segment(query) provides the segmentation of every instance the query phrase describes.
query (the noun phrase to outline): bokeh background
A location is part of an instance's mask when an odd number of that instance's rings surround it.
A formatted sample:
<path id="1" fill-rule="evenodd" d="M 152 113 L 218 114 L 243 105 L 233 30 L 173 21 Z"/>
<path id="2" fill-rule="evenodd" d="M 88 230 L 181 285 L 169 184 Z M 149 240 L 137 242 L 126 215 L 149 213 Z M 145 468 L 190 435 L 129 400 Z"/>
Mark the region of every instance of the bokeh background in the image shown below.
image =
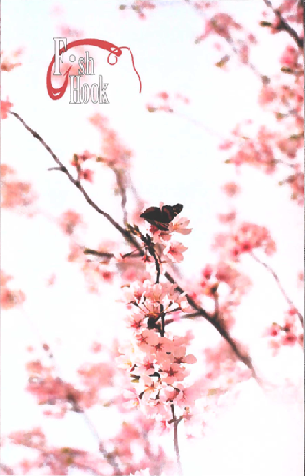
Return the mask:
<path id="1" fill-rule="evenodd" d="M 188 249 L 180 270 L 191 281 L 212 258 L 211 244 L 219 225 L 216 214 L 228 212 L 231 207 L 221 190 L 221 185 L 236 178 L 236 170 L 225 162 L 226 156 L 217 148 L 239 121 L 250 118 L 257 124 L 269 121 L 257 103 L 261 82 L 249 68 L 233 63 L 228 71 L 214 67 L 219 58 L 212 41 L 196 45 L 194 40 L 203 31 L 203 19 L 183 1 L 164 1 L 142 21 L 130 9 L 120 10 L 121 1 L 69 0 L 63 2 L 10 0 L 2 3 L 2 49 L 7 52 L 23 47 L 22 66 L 2 76 L 2 98 L 8 96 L 18 114 L 42 136 L 67 166 L 74 155 L 87 149 L 96 154 L 100 149 L 100 136 L 87 119 L 96 112 L 106 115 L 125 145 L 133 151 L 131 177 L 139 195 L 150 205 L 181 203 L 194 231 L 183 240 Z M 68 244 L 56 224 L 57 217 L 67 209 L 74 209 L 86 217 L 87 226 L 79 235 L 81 245 L 93 247 L 102 239 L 117 239 L 117 232 L 91 209 L 63 175 L 56 171 L 47 171 L 54 163 L 42 146 L 12 116 L 2 123 L 2 161 L 16 169 L 21 179 L 32 183 L 37 196 L 36 209 L 44 211 L 30 218 L 3 210 L 1 232 L 2 268 L 14 277 L 14 285 L 23 290 L 27 298 L 23 306 L 2 314 L 1 353 L 1 430 L 3 434 L 22 428 L 43 425 L 51 442 L 94 450 L 96 443 L 77 415 L 70 415 L 64 422 L 42 419 L 41 410 L 24 390 L 27 378 L 25 367 L 28 345 L 39 345 L 41 339 L 51 346 L 62 375 L 70 379 L 77 362 L 87 361 L 89 345 L 95 338 L 107 343 L 125 332 L 118 326 L 122 309 L 115 286 L 104 286 L 98 295 L 87 294 L 83 276 L 76 272 L 75 264 L 67 263 Z M 249 382 L 234 405 L 216 421 L 204 439 L 192 444 L 181 437 L 182 461 L 186 476 L 196 473 L 200 461 L 207 476 L 242 476 L 303 474 L 303 440 L 302 407 L 294 401 L 267 399 L 253 382 Z M 303 308 L 303 294 L 297 285 L 297 274 L 303 267 L 303 215 L 290 198 L 287 188 L 277 186 L 277 178 L 268 176 L 252 168 L 241 168 L 239 179 L 242 191 L 236 206 L 241 218 L 268 227 L 277 242 L 277 254 L 268 261 L 277 272 L 287 293 L 299 308 Z M 82 32 L 81 38 L 97 38 L 131 48 L 142 83 L 142 94 L 127 51 L 114 66 L 107 65 L 106 52 L 94 50 L 96 71 L 109 85 L 107 91 L 110 103 L 102 105 L 69 105 L 69 91 L 60 101 L 52 101 L 46 91 L 46 71 L 53 54 L 53 37 L 60 36 L 60 28 L 68 26 Z M 255 362 L 267 378 L 276 383 L 287 377 L 303 384 L 303 358 L 301 349 L 289 350 L 276 359 L 272 359 L 262 335 L 267 324 L 277 321 L 287 307 L 271 276 L 260 266 L 246 258 L 242 265 L 253 280 L 253 287 L 239 308 L 234 335 L 247 345 Z M 269 76 L 279 69 L 279 57 L 288 40 L 279 34 L 273 37 L 258 26 L 264 4 L 259 0 L 219 0 L 223 7 L 261 40 L 254 48 L 252 59 L 260 71 Z M 85 187 L 97 203 L 120 222 L 121 218 L 120 199 L 113 194 L 113 175 L 105 167 Z M 191 102 L 175 101 L 175 114 L 148 112 L 147 107 L 161 90 L 184 96 Z M 116 416 L 112 409 L 103 409 L 93 417 L 102 436 L 111 425 L 115 432 Z M 211 345 L 216 336 L 209 326 L 199 326 L 197 346 Z M 2 453 L 2 460 L 11 465 L 18 457 L 18 449 L 11 449 Z M 53 272 L 57 275 L 54 286 L 46 286 Z M 164 441 L 171 449 L 172 441 Z"/>

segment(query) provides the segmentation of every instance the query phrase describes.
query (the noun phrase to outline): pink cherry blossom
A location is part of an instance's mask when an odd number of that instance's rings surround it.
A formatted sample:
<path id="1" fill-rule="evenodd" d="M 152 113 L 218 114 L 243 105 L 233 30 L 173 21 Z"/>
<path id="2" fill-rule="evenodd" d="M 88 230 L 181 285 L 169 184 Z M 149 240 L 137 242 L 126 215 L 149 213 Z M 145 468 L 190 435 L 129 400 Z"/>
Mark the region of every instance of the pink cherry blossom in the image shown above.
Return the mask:
<path id="1" fill-rule="evenodd" d="M 170 223 L 169 228 L 169 233 L 175 232 L 180 233 L 183 235 L 187 235 L 191 233 L 192 229 L 193 228 L 187 228 L 190 222 L 191 221 L 186 218 L 183 217 L 175 219 L 173 222 Z"/>
<path id="2" fill-rule="evenodd" d="M 2 101 L 1 99 L 1 120 L 6 119 L 8 117 L 8 113 L 13 105 L 8 99 L 6 101 Z"/>
<path id="3" fill-rule="evenodd" d="M 165 254 L 171 261 L 175 263 L 179 263 L 183 261 L 184 257 L 183 256 L 184 250 L 185 252 L 188 248 L 182 245 L 181 243 L 177 242 L 172 242 L 167 245 L 165 250 Z"/>
<path id="4" fill-rule="evenodd" d="M 280 60 L 281 64 L 290 68 L 295 68 L 297 63 L 298 56 L 298 52 L 295 48 L 291 46 L 287 46 Z"/>

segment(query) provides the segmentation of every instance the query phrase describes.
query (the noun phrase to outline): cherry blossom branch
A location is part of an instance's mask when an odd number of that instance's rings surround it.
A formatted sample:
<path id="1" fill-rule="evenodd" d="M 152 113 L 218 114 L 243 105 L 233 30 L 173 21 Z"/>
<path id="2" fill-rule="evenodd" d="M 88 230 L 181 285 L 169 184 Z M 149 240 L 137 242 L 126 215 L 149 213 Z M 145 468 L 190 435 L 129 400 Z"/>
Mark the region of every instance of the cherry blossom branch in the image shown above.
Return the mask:
<path id="1" fill-rule="evenodd" d="M 295 310 L 298 316 L 301 323 L 302 327 L 304 327 L 304 322 L 303 315 L 299 312 L 294 304 L 290 298 L 289 298 L 280 282 L 279 278 L 273 269 L 266 263 L 262 261 L 252 252 L 250 252 L 250 254 L 255 261 L 260 264 L 265 268 L 266 268 L 268 272 L 272 275 L 285 299 L 290 307 Z"/>
<path id="2" fill-rule="evenodd" d="M 259 381 L 257 375 L 253 366 L 251 358 L 246 354 L 241 351 L 236 343 L 222 324 L 221 320 L 220 315 L 216 316 L 212 316 L 204 310 L 201 306 L 197 305 L 195 301 L 176 283 L 175 279 L 171 276 L 169 272 L 165 272 L 164 275 L 167 280 L 172 283 L 176 285 L 176 289 L 180 294 L 184 293 L 187 300 L 189 304 L 196 312 L 183 315 L 182 318 L 186 318 L 191 319 L 202 316 L 211 324 L 228 343 L 238 358 L 240 360 L 250 369 L 253 377 L 257 381 Z M 91 254 L 103 257 L 105 253 L 92 250 L 86 250 L 86 254 Z M 139 255 L 143 255 L 143 251 L 141 250 Z M 168 320 L 166 324 L 170 323 Z"/>
<path id="3" fill-rule="evenodd" d="M 67 393 L 67 401 L 72 405 L 72 410 L 76 413 L 81 414 L 87 426 L 98 443 L 99 445 L 99 452 L 104 456 L 106 460 L 113 468 L 116 472 L 118 476 L 121 476 L 122 474 L 119 470 L 118 465 L 113 454 L 106 451 L 96 428 L 84 409 L 80 405 L 72 393 Z M 41 346 L 42 350 L 46 353 L 50 361 L 53 362 L 55 370 L 61 382 L 65 381 L 61 378 L 61 372 L 58 364 L 56 360 L 53 352 L 51 351 L 50 346 L 45 343 L 37 327 L 30 317 L 27 312 L 24 311 L 23 314 L 30 325 L 38 337 L 40 341 Z"/>
<path id="4" fill-rule="evenodd" d="M 46 143 L 40 135 L 25 123 L 25 121 L 16 113 L 10 110 L 9 113 L 16 117 L 23 125 L 43 146 L 47 150 L 54 160 L 58 165 L 61 171 L 66 174 L 68 178 L 75 187 L 78 188 L 90 206 L 107 219 L 127 240 L 135 246 L 139 248 L 139 245 L 135 238 L 125 229 L 121 226 L 106 212 L 105 212 L 95 204 L 95 203 L 89 196 L 81 184 L 79 180 L 75 179 L 52 150 Z"/>
<path id="5" fill-rule="evenodd" d="M 276 16 L 279 22 L 276 28 L 279 31 L 286 31 L 294 40 L 298 46 L 299 48 L 303 49 L 304 47 L 304 39 L 298 36 L 298 33 L 286 22 L 282 16 L 280 11 L 274 8 L 270 0 L 263 0 L 267 7 L 271 9 L 274 13 Z"/>
<path id="6" fill-rule="evenodd" d="M 181 420 L 182 420 L 182 416 L 178 419 L 175 415 L 174 406 L 174 404 L 171 405 L 171 410 L 173 417 L 171 421 L 168 423 L 173 423 L 174 427 L 174 447 L 177 459 L 177 462 L 178 472 L 180 476 L 184 476 L 183 475 L 182 467 L 180 459 L 180 454 L 178 440 L 178 425 Z"/>
<path id="7" fill-rule="evenodd" d="M 253 377 L 258 383 L 259 381 L 257 376 L 250 357 L 242 352 L 239 348 L 237 344 L 230 335 L 227 330 L 222 323 L 221 316 L 212 316 L 199 306 L 188 294 L 184 294 L 190 306 L 197 311 L 197 315 L 202 316 L 211 324 L 212 324 L 219 333 L 229 344 L 236 355 L 251 371 Z M 179 286 L 167 271 L 164 276 L 173 284 L 177 285 L 176 290 L 181 293 L 184 293 L 184 290 Z"/>
<path id="8" fill-rule="evenodd" d="M 107 213 L 97 206 L 84 189 L 79 180 L 74 179 L 74 178 L 56 155 L 39 134 L 26 124 L 24 120 L 16 112 L 9 111 L 9 113 L 16 117 L 23 125 L 43 146 L 47 150 L 59 167 L 67 176 L 70 181 L 82 194 L 90 206 L 107 219 L 119 232 L 120 234 L 140 252 L 141 256 L 143 256 L 144 252 L 137 240 L 129 230 L 125 229 L 121 226 Z M 251 371 L 254 378 L 258 381 L 251 359 L 248 355 L 245 355 L 241 352 L 236 343 L 222 324 L 220 317 L 213 317 L 201 307 L 187 294 L 185 294 L 188 302 L 192 308 L 214 326 L 219 333 L 229 344 L 236 355 Z M 179 286 L 178 286 L 173 277 L 166 271 L 164 275 L 168 281 L 177 286 L 176 288 L 181 294 L 185 291 Z M 157 258 L 155 261 L 157 268 L 157 273 L 160 269 Z M 98 255 L 96 251 L 96 256 Z"/>
<path id="9" fill-rule="evenodd" d="M 250 61 L 248 57 L 245 63 L 245 64 L 250 67 L 251 70 L 260 78 L 264 85 L 270 82 L 270 80 L 267 76 L 263 75 L 259 72 L 251 61 Z M 240 54 L 234 43 L 234 39 L 229 36 L 225 36 L 224 38 L 231 48 L 232 50 L 237 56 L 239 58 Z M 196 9 L 197 13 L 199 13 L 203 18 L 203 11 L 199 11 L 197 8 L 197 2 L 193 3 L 188 0 L 185 0 L 190 6 Z"/>
<path id="10" fill-rule="evenodd" d="M 212 324 L 223 338 L 229 343 L 236 355 L 251 371 L 253 378 L 259 382 L 259 380 L 257 376 L 251 360 L 250 356 L 246 354 L 246 355 L 241 351 L 236 343 L 230 335 L 222 322 L 222 318 L 219 312 L 219 304 L 217 299 L 215 302 L 215 312 L 212 316 L 208 313 L 201 307 L 197 305 L 193 298 L 186 294 L 182 288 L 178 286 L 173 277 L 167 272 L 165 272 L 164 275 L 169 282 L 176 285 L 176 289 L 180 294 L 184 294 L 190 306 L 191 306 L 202 316 Z M 150 248 L 147 248 L 152 255 L 152 250 L 155 256 L 154 244 L 153 243 Z M 145 238 L 140 234 L 143 240 Z M 149 240 L 151 241 L 150 237 L 147 235 Z M 158 280 L 159 278 L 159 272 L 158 274 Z"/>

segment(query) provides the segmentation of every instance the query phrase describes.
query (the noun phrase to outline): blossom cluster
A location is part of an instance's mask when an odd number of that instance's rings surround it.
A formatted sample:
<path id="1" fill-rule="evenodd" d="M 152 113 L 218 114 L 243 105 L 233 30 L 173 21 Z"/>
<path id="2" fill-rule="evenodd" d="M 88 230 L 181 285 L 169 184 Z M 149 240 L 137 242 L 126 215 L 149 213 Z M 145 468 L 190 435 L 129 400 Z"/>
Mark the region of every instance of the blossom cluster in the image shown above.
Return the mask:
<path id="1" fill-rule="evenodd" d="M 78 176 L 79 180 L 83 179 L 88 181 L 92 183 L 94 174 L 93 170 L 86 168 L 87 169 L 82 168 L 84 163 L 89 159 L 95 157 L 95 155 L 88 152 L 89 151 L 85 151 L 81 154 L 74 154 L 71 164 L 72 166 L 76 167 L 76 168 L 78 172 Z"/>
<path id="2" fill-rule="evenodd" d="M 3 120 L 7 118 L 8 117 L 8 113 L 13 105 L 9 100 L 8 98 L 5 100 L 1 100 L 1 120 Z"/>
<path id="3" fill-rule="evenodd" d="M 202 271 L 201 275 L 199 295 L 202 294 L 210 298 L 220 299 L 222 297 L 222 302 L 219 302 L 220 312 L 222 312 L 223 319 L 226 321 L 227 327 L 233 322 L 232 307 L 240 304 L 242 296 L 244 296 L 248 290 L 251 283 L 249 278 L 236 268 L 235 264 L 220 262 L 214 265 L 207 264 Z"/>
<path id="4" fill-rule="evenodd" d="M 197 40 L 197 42 L 202 41 L 210 35 L 214 34 L 226 39 L 230 38 L 233 30 L 241 30 L 242 26 L 234 20 L 229 14 L 225 13 L 217 13 L 210 18 L 210 19 L 205 21 L 205 28 L 204 32 Z"/>
<path id="5" fill-rule="evenodd" d="M 67 210 L 66 212 L 62 213 L 62 214 L 59 219 L 59 225 L 64 234 L 68 235 L 68 236 L 72 235 L 75 231 L 75 228 L 79 225 L 83 224 L 82 216 L 78 213 L 72 210 Z"/>
<path id="6" fill-rule="evenodd" d="M 276 245 L 269 232 L 266 227 L 257 225 L 252 223 L 244 222 L 239 226 L 234 238 L 235 245 L 231 251 L 233 257 L 239 257 L 243 253 L 250 252 L 257 248 L 261 248 L 264 252 L 268 256 L 272 255 L 276 249 Z"/>
<path id="7" fill-rule="evenodd" d="M 0 170 L 2 182 L 1 193 L 1 207 L 5 209 L 14 209 L 14 211 L 25 213 L 31 218 L 36 212 L 33 206 L 37 198 L 37 194 L 33 190 L 32 185 L 28 182 L 19 180 L 14 169 L 5 164 L 1 164 Z"/>
<path id="8" fill-rule="evenodd" d="M 231 139 L 224 140 L 220 146 L 220 150 L 230 150 L 231 154 L 226 161 L 238 167 L 246 164 L 261 169 L 267 174 L 273 174 L 280 169 L 284 178 L 280 181 L 279 185 L 288 184 L 291 189 L 291 199 L 296 200 L 299 205 L 303 205 L 304 197 L 304 171 L 301 162 L 304 140 L 304 114 L 303 110 L 304 100 L 304 78 L 302 49 L 296 45 L 288 44 L 279 59 L 281 73 L 277 76 L 263 81 L 263 85 L 258 98 L 259 105 L 265 108 L 267 112 L 272 113 L 276 119 L 277 123 L 275 130 L 269 130 L 267 126 L 263 125 L 254 133 L 239 125 L 233 130 Z M 296 5 L 291 2 L 290 6 L 283 2 L 284 11 L 292 21 L 300 23 L 300 19 L 296 17 Z M 265 26 L 269 25 L 273 29 L 272 23 L 263 22 Z M 276 15 L 276 20 L 280 23 L 280 18 Z M 253 121 L 247 121 L 247 124 L 251 125 Z M 280 32 L 284 25 L 281 21 L 281 27 Z"/>
<path id="9" fill-rule="evenodd" d="M 131 397 L 135 405 L 145 405 L 147 413 L 158 414 L 160 418 L 171 418 L 171 406 L 176 405 L 183 408 L 192 403 L 186 397 L 185 391 L 186 387 L 185 380 L 189 374 L 188 365 L 196 362 L 195 356 L 187 353 L 187 346 L 191 343 L 192 335 L 188 333 L 184 336 L 176 336 L 166 330 L 167 326 L 178 318 L 180 313 L 191 309 L 184 293 L 179 293 L 175 284 L 165 283 L 153 283 L 151 279 L 135 282 L 126 289 L 124 299 L 128 307 L 127 326 L 131 332 L 131 339 L 127 344 L 120 347 L 118 361 L 119 366 L 128 370 L 132 381 L 135 385 L 134 392 Z M 182 253 L 186 248 L 176 242 L 171 242 L 172 232 L 176 231 L 187 235 L 191 230 L 186 228 L 190 220 L 183 219 L 170 222 L 168 231 L 159 230 L 156 226 L 151 225 L 152 240 L 159 253 L 159 260 L 179 262 L 183 259 Z"/>
<path id="10" fill-rule="evenodd" d="M 28 431 L 25 430 L 12 432 L 7 439 L 9 443 L 22 446 L 31 449 L 31 452 L 26 453 L 26 457 L 21 460 L 13 472 L 9 467 L 7 474 L 24 474 L 36 474 L 39 468 L 39 474 L 59 474 L 63 475 L 69 474 L 70 470 L 76 470 L 82 473 L 111 474 L 108 461 L 99 455 L 74 447 L 57 447 L 50 445 L 43 431 L 40 427 L 36 427 Z"/>
<path id="11" fill-rule="evenodd" d="M 268 345 L 272 349 L 274 354 L 277 354 L 282 346 L 293 346 L 297 344 L 303 346 L 304 340 L 304 335 L 300 325 L 299 326 L 297 316 L 298 312 L 295 308 L 291 308 L 285 313 L 283 325 L 281 325 L 275 322 L 270 326 L 266 329 L 265 334 L 269 339 Z"/>
<path id="12" fill-rule="evenodd" d="M 120 10 L 130 9 L 132 10 L 137 14 L 139 19 L 144 20 L 147 18 L 145 12 L 147 10 L 151 10 L 155 9 L 156 5 L 152 1 L 146 0 L 136 0 L 131 4 L 121 4 L 119 7 Z"/>
<path id="13" fill-rule="evenodd" d="M 216 236 L 214 247 L 216 249 L 222 248 L 225 253 L 230 257 L 232 261 L 236 261 L 245 253 L 250 253 L 255 249 L 262 249 L 266 255 L 271 256 L 276 250 L 276 245 L 267 228 L 250 222 L 244 222 L 239 225 L 237 225 L 235 230 L 230 233 L 221 233 Z"/>
<path id="14" fill-rule="evenodd" d="M 13 290 L 6 284 L 13 278 L 1 270 L 1 277 L 0 281 L 1 287 L 1 308 L 4 310 L 12 309 L 14 307 L 23 303 L 26 298 L 24 294 L 21 290 Z"/>
<path id="15" fill-rule="evenodd" d="M 23 52 L 23 48 L 18 48 L 10 54 L 8 55 L 1 51 L 1 71 L 4 71 L 9 72 L 13 70 L 15 68 L 22 65 L 23 64 L 19 61 L 18 61 Z"/>

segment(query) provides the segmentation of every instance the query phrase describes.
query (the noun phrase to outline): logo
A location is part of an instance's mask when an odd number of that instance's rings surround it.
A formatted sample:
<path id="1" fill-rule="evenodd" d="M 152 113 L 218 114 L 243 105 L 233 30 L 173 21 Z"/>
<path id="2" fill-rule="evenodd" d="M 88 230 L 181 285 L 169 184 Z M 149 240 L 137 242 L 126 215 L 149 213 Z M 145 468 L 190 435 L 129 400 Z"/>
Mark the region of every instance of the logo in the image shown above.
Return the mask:
<path id="1" fill-rule="evenodd" d="M 140 93 L 142 89 L 142 85 L 140 77 L 135 67 L 133 54 L 129 48 L 125 46 L 118 47 L 113 44 L 103 40 L 93 39 L 87 39 L 77 40 L 67 44 L 67 38 L 61 37 L 53 37 L 54 43 L 55 53 L 53 58 L 49 65 L 47 73 L 46 82 L 48 94 L 51 99 L 56 100 L 62 98 L 66 91 L 69 81 L 70 83 L 70 104 L 78 104 L 91 102 L 96 103 L 109 104 L 106 90 L 109 83 L 104 83 L 102 75 L 99 75 L 99 83 L 90 84 L 86 83 L 81 85 L 80 80 L 81 76 L 88 75 L 94 75 L 94 59 L 90 56 L 88 51 L 85 52 L 85 57 L 80 57 L 78 61 L 79 70 L 77 75 L 69 75 L 72 64 L 64 74 L 64 81 L 62 86 L 58 88 L 53 87 L 51 80 L 52 68 L 54 64 L 53 74 L 57 76 L 62 75 L 60 68 L 63 59 L 62 54 L 75 47 L 82 46 L 96 46 L 109 52 L 107 59 L 108 64 L 115 65 L 122 53 L 122 50 L 129 50 L 131 57 L 132 65 L 140 83 Z M 73 64 L 76 60 L 76 56 L 70 53 L 69 60 Z"/>

